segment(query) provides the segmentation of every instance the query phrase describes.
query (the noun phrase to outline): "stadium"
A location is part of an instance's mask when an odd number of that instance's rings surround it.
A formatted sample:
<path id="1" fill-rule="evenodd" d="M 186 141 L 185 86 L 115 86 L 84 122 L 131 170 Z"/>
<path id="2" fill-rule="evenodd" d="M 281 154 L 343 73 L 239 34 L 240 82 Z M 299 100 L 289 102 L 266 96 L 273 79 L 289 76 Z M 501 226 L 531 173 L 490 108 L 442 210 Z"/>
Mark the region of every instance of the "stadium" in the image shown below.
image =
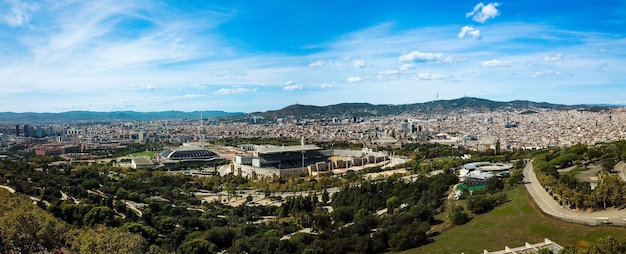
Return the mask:
<path id="1" fill-rule="evenodd" d="M 201 147 L 191 146 L 182 146 L 180 147 L 167 149 L 158 154 L 158 160 L 162 166 L 167 167 L 173 167 L 183 165 L 197 166 L 202 165 L 213 165 L 222 161 L 225 160 L 218 155 L 214 152 L 207 149 Z"/>
<path id="2" fill-rule="evenodd" d="M 287 146 L 253 145 L 253 156 L 248 157 L 244 156 L 236 156 L 234 162 L 232 173 L 234 173 L 234 167 L 237 166 L 237 174 L 252 176 L 253 178 L 271 176 L 303 176 L 312 175 L 336 169 L 348 169 L 352 167 L 363 166 L 387 161 L 390 159 L 383 153 L 372 152 L 366 149 L 357 151 L 351 150 L 325 150 L 315 145 L 302 145 Z"/>
<path id="3" fill-rule="evenodd" d="M 473 186 L 482 185 L 486 183 L 488 179 L 496 175 L 507 175 L 513 169 L 513 165 L 508 163 L 502 163 L 480 162 L 474 162 L 463 165 L 463 169 L 460 170 L 459 175 L 460 182 L 462 182 L 468 186 Z"/>

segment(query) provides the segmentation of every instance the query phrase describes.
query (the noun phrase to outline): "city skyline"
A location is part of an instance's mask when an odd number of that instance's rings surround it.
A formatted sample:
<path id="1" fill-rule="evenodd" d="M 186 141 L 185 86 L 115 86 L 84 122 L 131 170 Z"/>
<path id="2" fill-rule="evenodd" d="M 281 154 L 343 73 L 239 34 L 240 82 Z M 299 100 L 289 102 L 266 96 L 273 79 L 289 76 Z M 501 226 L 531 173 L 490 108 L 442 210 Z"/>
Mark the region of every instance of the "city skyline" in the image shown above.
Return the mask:
<path id="1" fill-rule="evenodd" d="M 22 112 L 109 111 L 223 110 L 230 112 L 251 112 L 278 109 L 291 104 L 326 105 L 350 102 L 365 102 L 375 104 L 402 104 L 473 96 L 498 101 L 526 100 L 564 104 L 625 104 L 626 44 L 625 34 L 626 10 L 625 1 L 571 1 L 565 3 L 532 1 L 516 2 L 468 2 L 443 5 L 435 2 L 379 1 L 301 2 L 280 1 L 264 2 L 225 1 L 176 3 L 164 1 L 139 2 L 133 1 L 29 1 L 9 0 L 1 3 L 0 75 L 3 91 L 0 95 L 0 111 Z"/>

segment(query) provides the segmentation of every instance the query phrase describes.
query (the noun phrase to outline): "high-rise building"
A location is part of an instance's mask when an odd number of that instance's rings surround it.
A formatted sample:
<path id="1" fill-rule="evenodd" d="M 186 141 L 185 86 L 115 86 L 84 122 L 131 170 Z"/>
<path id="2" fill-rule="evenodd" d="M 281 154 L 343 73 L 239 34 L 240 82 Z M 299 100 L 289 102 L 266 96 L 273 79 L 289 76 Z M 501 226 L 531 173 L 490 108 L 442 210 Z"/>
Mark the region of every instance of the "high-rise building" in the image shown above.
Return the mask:
<path id="1" fill-rule="evenodd" d="M 7 147 L 7 134 L 5 133 L 0 133 L 0 147 Z"/>
<path id="2" fill-rule="evenodd" d="M 30 137 L 31 135 L 30 130 L 30 126 L 28 125 L 24 125 L 23 127 L 24 137 Z"/>

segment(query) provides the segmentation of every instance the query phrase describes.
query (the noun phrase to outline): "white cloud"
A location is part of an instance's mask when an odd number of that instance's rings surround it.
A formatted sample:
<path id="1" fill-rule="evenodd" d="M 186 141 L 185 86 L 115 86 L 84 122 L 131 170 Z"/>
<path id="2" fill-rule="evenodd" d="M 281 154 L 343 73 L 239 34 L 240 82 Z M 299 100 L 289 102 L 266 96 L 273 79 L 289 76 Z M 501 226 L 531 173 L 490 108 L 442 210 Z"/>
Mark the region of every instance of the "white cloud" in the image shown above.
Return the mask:
<path id="1" fill-rule="evenodd" d="M 325 83 L 320 86 L 323 89 L 328 88 L 332 88 L 336 87 L 336 84 L 334 83 Z"/>
<path id="2" fill-rule="evenodd" d="M 32 4 L 21 2 L 18 0 L 10 0 L 11 8 L 11 13 L 3 17 L 5 21 L 9 26 L 14 27 L 23 27 L 29 23 L 31 18 L 32 13 L 38 9 L 38 4 Z"/>
<path id="3" fill-rule="evenodd" d="M 513 65 L 514 64 L 510 61 L 504 60 L 492 59 L 494 60 L 490 60 L 482 62 L 482 67 L 487 68 L 491 68 L 508 67 Z"/>
<path id="4" fill-rule="evenodd" d="M 466 13 L 466 17 L 472 17 L 472 21 L 473 20 L 480 23 L 485 23 L 488 19 L 493 18 L 494 18 L 500 14 L 499 9 L 498 11 L 496 7 L 500 5 L 500 3 L 494 2 L 495 3 L 490 3 L 486 5 L 481 2 L 475 6 L 472 12 Z"/>
<path id="5" fill-rule="evenodd" d="M 462 31 L 458 34 L 458 38 L 462 39 L 465 38 L 466 35 L 470 35 L 472 38 L 473 39 L 480 39 L 481 37 L 480 32 L 481 31 L 469 26 L 465 26 L 460 30 Z"/>
<path id="6" fill-rule="evenodd" d="M 543 61 L 549 62 L 553 62 L 560 61 L 562 58 L 562 54 L 560 53 L 559 53 L 552 55 L 544 56 Z"/>
<path id="7" fill-rule="evenodd" d="M 451 59 L 448 57 L 444 57 L 442 53 L 431 53 L 415 51 L 405 54 L 401 55 L 398 59 L 399 61 L 404 62 L 451 62 Z"/>
<path id="8" fill-rule="evenodd" d="M 206 96 L 203 94 L 186 94 L 181 96 L 178 99 L 184 100 L 189 99 L 204 97 Z"/>
<path id="9" fill-rule="evenodd" d="M 286 84 L 284 85 L 291 86 L 296 84 L 294 81 L 290 80 L 284 83 Z"/>
<path id="10" fill-rule="evenodd" d="M 325 66 L 328 64 L 324 61 L 315 61 L 317 62 L 313 62 L 308 65 L 310 67 L 320 67 Z"/>
<path id="11" fill-rule="evenodd" d="M 217 90 L 219 91 L 214 92 L 214 94 L 219 95 L 228 95 L 246 93 L 250 92 L 254 92 L 258 89 L 257 88 L 253 88 L 253 89 L 239 87 L 237 88 L 224 88 Z"/>
<path id="12" fill-rule="evenodd" d="M 287 91 L 302 90 L 303 88 L 303 86 L 301 85 L 291 85 L 283 87 L 283 90 Z"/>
<path id="13" fill-rule="evenodd" d="M 146 90 L 154 90 L 155 88 L 151 85 L 145 85 L 143 88 Z"/>
<path id="14" fill-rule="evenodd" d="M 437 74 L 425 73 L 420 73 L 410 78 L 413 80 L 438 80 L 450 78 L 448 77 L 450 76 Z"/>
<path id="15" fill-rule="evenodd" d="M 396 70 L 385 70 L 381 71 L 377 74 L 382 75 L 394 75 L 398 74 L 398 71 Z"/>
<path id="16" fill-rule="evenodd" d="M 192 88 L 202 90 L 200 89 L 205 89 L 206 87 L 207 86 L 197 83 L 192 83 L 191 86 Z"/>
<path id="17" fill-rule="evenodd" d="M 350 76 L 352 77 L 348 77 L 346 81 L 350 83 L 359 82 L 363 80 L 363 78 L 358 76 Z"/>
<path id="18" fill-rule="evenodd" d="M 531 77 L 535 78 L 540 77 L 553 76 L 560 75 L 561 73 L 560 71 L 550 70 L 549 71 L 537 72 L 534 73 L 530 75 Z"/>
<path id="19" fill-rule="evenodd" d="M 607 63 L 603 63 L 599 65 L 598 65 L 595 70 L 597 71 L 604 72 L 611 72 L 612 70 Z"/>
<path id="20" fill-rule="evenodd" d="M 365 60 L 363 59 L 354 59 L 352 62 L 352 66 L 354 66 L 356 68 L 365 68 L 366 66 Z"/>
<path id="21" fill-rule="evenodd" d="M 415 68 L 416 67 L 412 64 L 405 64 L 401 66 L 400 69 L 401 71 L 405 71 L 410 70 Z"/>

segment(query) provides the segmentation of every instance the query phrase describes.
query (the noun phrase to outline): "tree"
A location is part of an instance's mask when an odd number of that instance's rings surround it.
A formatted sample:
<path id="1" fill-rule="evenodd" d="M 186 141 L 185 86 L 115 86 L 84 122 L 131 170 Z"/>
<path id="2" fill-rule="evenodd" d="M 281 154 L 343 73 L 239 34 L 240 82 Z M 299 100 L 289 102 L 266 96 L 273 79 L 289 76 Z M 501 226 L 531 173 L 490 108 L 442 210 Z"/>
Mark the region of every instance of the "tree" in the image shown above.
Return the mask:
<path id="1" fill-rule="evenodd" d="M 395 208 L 399 208 L 401 204 L 401 201 L 399 197 L 395 196 L 390 196 L 386 201 L 387 212 L 389 213 L 393 213 L 393 211 Z"/>
<path id="2" fill-rule="evenodd" d="M 179 246 L 178 250 L 177 248 L 177 253 L 186 254 L 200 254 L 211 253 L 215 251 L 215 245 L 203 239 L 194 239 L 185 242 Z"/>
<path id="3" fill-rule="evenodd" d="M 325 188 L 322 193 L 322 202 L 325 206 L 327 204 L 330 199 L 329 198 L 329 194 L 327 190 Z"/>
<path id="4" fill-rule="evenodd" d="M 486 185 L 487 191 L 491 193 L 495 193 L 503 190 L 504 188 L 504 184 L 502 180 L 498 177 L 496 176 L 494 176 L 487 179 Z"/>
<path id="5" fill-rule="evenodd" d="M 153 228 L 149 226 L 134 222 L 128 222 L 130 223 L 126 223 L 120 228 L 123 230 L 128 232 L 135 233 L 140 235 L 144 238 L 151 243 L 152 243 L 156 240 L 157 234 L 156 230 Z"/>
<path id="6" fill-rule="evenodd" d="M 622 241 L 619 240 L 612 236 L 608 236 L 607 238 L 601 239 L 595 244 L 593 245 L 589 248 L 587 253 L 592 254 L 618 253 L 626 253 L 626 242 Z"/>
<path id="7" fill-rule="evenodd" d="M 145 253 L 148 248 L 147 243 L 141 236 L 133 233 L 121 231 L 120 229 L 114 228 L 108 228 L 102 225 L 99 225 L 92 229 L 78 229 L 71 232 L 68 242 L 72 247 L 72 251 L 77 251 L 81 253 L 105 254 L 114 253 Z"/>
<path id="8" fill-rule="evenodd" d="M 330 216 L 327 210 L 323 208 L 319 207 L 317 207 L 312 215 L 312 224 L 311 226 L 313 231 L 321 231 L 326 229 L 331 225 L 332 221 Z"/>
<path id="9" fill-rule="evenodd" d="M 0 213 L 0 241 L 3 245 L 0 245 L 0 252 L 5 253 L 32 253 L 47 252 L 62 247 L 63 237 L 67 229 L 66 225 L 39 208 L 33 206 L 30 208 L 22 207 L 16 208 L 6 212 Z"/>
<path id="10" fill-rule="evenodd" d="M 421 223 L 417 225 L 409 225 L 403 228 L 399 233 L 393 234 L 389 240 L 389 246 L 396 250 L 404 250 L 416 247 L 426 243 L 427 239 L 426 233 L 430 226 L 428 223 Z"/>
<path id="11" fill-rule="evenodd" d="M 454 205 L 456 206 L 453 206 L 450 212 L 450 220 L 456 225 L 461 225 L 467 223 L 469 220 L 468 214 L 465 212 L 463 207 L 459 205 Z"/>
<path id="12" fill-rule="evenodd" d="M 512 187 L 515 186 L 523 181 L 524 176 L 521 169 L 515 169 L 507 180 L 508 185 Z M 517 160 L 520 161 L 524 161 L 522 160 Z"/>
<path id="13" fill-rule="evenodd" d="M 410 214 L 420 221 L 429 222 L 433 221 L 434 220 L 433 215 L 433 211 L 423 204 L 418 204 L 411 207 Z"/>
<path id="14" fill-rule="evenodd" d="M 355 209 L 356 208 L 347 206 L 344 206 L 334 209 L 330 215 L 335 223 L 343 222 L 344 224 L 347 223 L 352 222 L 354 218 Z"/>
<path id="15" fill-rule="evenodd" d="M 93 226 L 97 224 L 102 224 L 108 226 L 113 226 L 114 222 L 114 213 L 109 207 L 103 206 L 97 206 L 99 207 L 94 207 L 85 215 L 83 220 L 83 224 L 89 226 Z"/>

